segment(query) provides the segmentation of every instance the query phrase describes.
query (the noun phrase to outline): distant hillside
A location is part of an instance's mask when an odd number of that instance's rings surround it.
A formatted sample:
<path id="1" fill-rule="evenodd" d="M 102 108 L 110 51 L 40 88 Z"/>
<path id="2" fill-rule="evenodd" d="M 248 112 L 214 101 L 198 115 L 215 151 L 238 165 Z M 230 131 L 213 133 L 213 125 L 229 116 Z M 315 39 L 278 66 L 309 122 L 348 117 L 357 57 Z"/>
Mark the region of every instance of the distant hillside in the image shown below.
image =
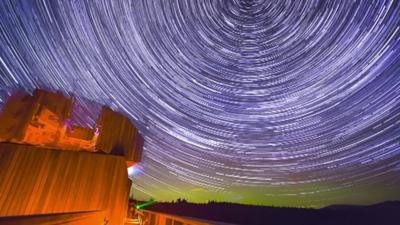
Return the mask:
<path id="1" fill-rule="evenodd" d="M 387 201 L 389 202 L 384 202 L 376 204 L 370 205 L 332 205 L 324 208 L 324 209 L 341 210 L 345 210 L 352 211 L 350 210 L 363 211 L 370 211 L 383 210 L 387 211 L 398 210 L 400 207 L 400 201 Z"/>
<path id="2" fill-rule="evenodd" d="M 375 225 L 400 225 L 400 202 L 386 202 L 369 206 L 337 205 L 319 209 L 289 208 L 257 206 L 228 203 L 222 203 L 214 202 L 206 204 L 198 204 L 182 202 L 176 203 L 157 203 L 144 209 L 148 210 L 160 212 L 174 215 L 192 217 L 235 224 L 250 225 L 290 225 L 294 224 L 299 225 Z"/>

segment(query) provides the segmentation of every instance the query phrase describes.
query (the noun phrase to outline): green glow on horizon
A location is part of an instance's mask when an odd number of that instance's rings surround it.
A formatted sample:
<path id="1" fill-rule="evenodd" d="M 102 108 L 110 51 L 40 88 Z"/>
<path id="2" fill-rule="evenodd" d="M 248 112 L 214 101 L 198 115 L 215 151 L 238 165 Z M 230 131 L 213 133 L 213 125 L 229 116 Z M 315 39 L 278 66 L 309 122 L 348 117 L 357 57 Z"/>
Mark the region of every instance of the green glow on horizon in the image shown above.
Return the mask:
<path id="1" fill-rule="evenodd" d="M 131 190 L 136 199 L 145 200 L 154 197 L 161 201 L 171 202 L 179 198 L 185 199 L 189 202 L 198 203 L 207 203 L 208 201 L 227 202 L 245 204 L 283 207 L 320 208 L 331 205 L 340 204 L 345 204 L 368 205 L 391 200 L 400 200 L 398 197 L 398 189 L 387 186 L 383 186 L 375 184 L 355 185 L 348 188 L 340 188 L 340 186 L 334 183 L 324 182 L 317 183 L 271 187 L 255 187 L 247 188 L 235 187 L 229 192 L 215 192 L 204 189 L 189 187 L 186 192 L 178 193 L 172 192 L 166 188 L 149 190 L 153 193 L 151 196 L 136 189 L 133 185 Z M 394 182 L 400 185 L 399 180 Z"/>

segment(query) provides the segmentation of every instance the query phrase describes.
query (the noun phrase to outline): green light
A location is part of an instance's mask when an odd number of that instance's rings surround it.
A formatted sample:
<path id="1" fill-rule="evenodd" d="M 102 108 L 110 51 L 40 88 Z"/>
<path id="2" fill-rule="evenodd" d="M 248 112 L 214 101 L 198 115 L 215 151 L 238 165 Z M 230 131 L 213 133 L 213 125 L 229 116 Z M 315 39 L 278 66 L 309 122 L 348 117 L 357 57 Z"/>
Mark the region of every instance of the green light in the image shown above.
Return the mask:
<path id="1" fill-rule="evenodd" d="M 152 200 L 151 201 L 145 202 L 136 206 L 136 209 L 142 209 L 144 207 L 152 205 L 156 202 Z"/>

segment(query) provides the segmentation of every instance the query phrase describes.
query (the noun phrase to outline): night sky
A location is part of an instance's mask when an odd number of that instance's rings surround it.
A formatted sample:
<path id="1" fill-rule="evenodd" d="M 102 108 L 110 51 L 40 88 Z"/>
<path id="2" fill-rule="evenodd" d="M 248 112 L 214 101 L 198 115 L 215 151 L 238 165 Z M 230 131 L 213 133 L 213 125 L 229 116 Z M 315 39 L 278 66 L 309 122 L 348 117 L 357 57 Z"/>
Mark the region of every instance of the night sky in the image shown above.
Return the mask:
<path id="1" fill-rule="evenodd" d="M 180 197 L 197 203 L 211 200 L 270 205 L 318 207 L 339 203 L 364 204 L 400 199 L 400 1 L 344 0 L 325 1 L 211 0 L 56 0 L 18 1 L 0 0 L 0 106 L 13 89 L 22 88 L 31 91 L 37 87 L 74 93 L 81 104 L 76 115 L 96 115 L 100 111 L 90 101 L 106 104 L 130 117 L 145 137 L 144 155 L 141 163 L 129 171 L 133 179 L 132 196 L 141 199 L 172 200 Z M 87 116 L 83 116 L 81 123 L 94 124 Z"/>

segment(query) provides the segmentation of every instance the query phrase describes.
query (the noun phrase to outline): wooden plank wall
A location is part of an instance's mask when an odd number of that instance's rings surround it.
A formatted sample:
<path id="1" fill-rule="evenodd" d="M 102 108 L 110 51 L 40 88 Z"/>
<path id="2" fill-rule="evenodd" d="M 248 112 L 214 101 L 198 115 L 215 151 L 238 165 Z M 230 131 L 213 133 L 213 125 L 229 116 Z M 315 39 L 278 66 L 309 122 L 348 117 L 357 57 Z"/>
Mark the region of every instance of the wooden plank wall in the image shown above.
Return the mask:
<path id="1" fill-rule="evenodd" d="M 104 217 L 106 216 L 104 211 L 96 211 L 92 212 L 67 213 L 47 214 L 43 214 L 31 216 L 20 216 L 4 217 L 0 217 L 0 224 L 9 225 L 21 225 L 25 224 L 34 225 L 61 225 L 59 224 L 66 225 L 99 225 L 106 224 L 106 221 L 104 221 Z"/>
<path id="2" fill-rule="evenodd" d="M 120 113 L 114 111 L 107 107 L 103 107 L 102 111 L 99 117 L 97 122 L 99 126 L 99 134 L 96 145 L 96 149 L 108 153 L 115 154 L 124 155 L 127 161 L 131 161 L 138 162 L 141 160 L 141 154 L 143 146 L 143 139 L 137 129 L 134 125 L 127 117 Z"/>
<path id="3" fill-rule="evenodd" d="M 53 150 L 24 145 L 0 143 L 0 216 L 26 215 L 84 211 L 105 210 L 109 224 L 122 224 L 127 211 L 130 182 L 127 175 L 126 163 L 124 157 L 96 153 Z"/>

